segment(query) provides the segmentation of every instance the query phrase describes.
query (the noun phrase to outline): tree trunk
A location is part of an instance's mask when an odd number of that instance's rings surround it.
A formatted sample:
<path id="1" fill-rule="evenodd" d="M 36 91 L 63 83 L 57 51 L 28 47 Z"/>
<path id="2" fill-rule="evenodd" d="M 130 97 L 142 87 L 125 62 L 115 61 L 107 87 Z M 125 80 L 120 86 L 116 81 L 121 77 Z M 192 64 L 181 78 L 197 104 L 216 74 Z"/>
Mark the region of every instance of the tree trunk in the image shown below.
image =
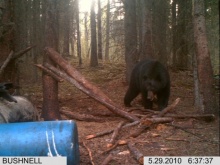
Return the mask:
<path id="1" fill-rule="evenodd" d="M 98 13 L 97 17 L 98 27 L 98 59 L 101 59 L 102 61 L 102 29 L 101 22 L 102 24 L 101 19 L 102 21 L 101 16 L 102 13 L 101 8 L 101 4 L 100 0 L 98 0 Z"/>
<path id="2" fill-rule="evenodd" d="M 86 52 L 89 52 L 89 38 L 88 40 L 89 36 L 87 23 L 88 21 L 88 12 L 85 12 L 84 15 L 84 36 L 85 50 L 84 54 L 86 54 L 86 57 L 89 58 L 89 53 Z"/>
<path id="3" fill-rule="evenodd" d="M 143 31 L 143 25 L 142 21 L 143 23 L 143 18 L 145 18 L 141 15 L 143 15 L 143 10 L 144 10 L 143 8 L 142 1 L 137 1 L 137 9 L 136 7 L 137 13 L 137 27 L 138 35 L 137 33 L 138 37 L 137 43 L 138 47 L 138 59 L 143 59 L 145 58 L 140 56 L 144 54 L 141 53 L 142 49 L 142 44 L 143 44 L 142 42 L 143 38 L 142 40 L 143 35 L 142 37 Z"/>
<path id="4" fill-rule="evenodd" d="M 124 21 L 125 39 L 125 53 L 126 71 L 126 81 L 128 82 L 130 81 L 130 77 L 132 70 L 136 63 L 137 59 L 137 37 L 136 18 L 136 1 L 132 0 L 125 0 L 124 2 L 125 16 Z"/>
<path id="5" fill-rule="evenodd" d="M 200 108 L 203 113 L 216 113 L 219 111 L 218 110 L 215 93 L 213 85 L 214 84 L 212 67 L 211 64 L 210 55 L 208 47 L 206 32 L 204 10 L 205 12 L 204 5 L 204 0 L 194 0 L 193 3 L 194 9 L 193 13 L 194 19 L 194 35 L 195 45 L 196 55 L 198 70 L 199 88 L 201 96 L 200 100 L 201 98 L 200 104 L 201 102 Z"/>
<path id="6" fill-rule="evenodd" d="M 63 36 L 64 34 L 63 49 L 63 55 L 64 57 L 68 57 L 70 55 L 69 51 L 69 47 L 70 41 L 69 43 L 70 36 L 69 38 L 70 34 L 70 5 L 69 7 L 70 0 L 65 0 L 65 4 L 63 1 L 63 5 L 65 9 L 64 13 L 63 26 L 64 31 L 62 32 L 64 32 Z"/>
<path id="7" fill-rule="evenodd" d="M 98 66 L 97 50 L 97 44 L 96 29 L 95 11 L 95 2 L 96 1 L 92 0 L 91 9 L 90 18 L 91 24 L 90 22 L 91 26 L 91 54 L 90 65 L 91 67 L 95 67 Z"/>
<path id="8" fill-rule="evenodd" d="M 79 60 L 79 66 L 83 65 L 82 64 L 81 49 L 81 39 L 80 28 L 79 24 L 80 26 L 79 17 L 79 0 L 76 0 L 76 17 L 77 31 L 77 53 Z"/>
<path id="9" fill-rule="evenodd" d="M 198 110 L 202 104 L 200 101 L 201 101 L 201 98 L 199 90 L 199 86 L 198 73 L 198 69 L 196 57 L 195 52 L 193 55 L 193 71 L 194 87 L 194 104 L 196 108 L 197 106 Z"/>
<path id="10" fill-rule="evenodd" d="M 188 59 L 187 39 L 186 32 L 186 17 L 188 8 L 187 3 L 186 1 L 178 0 L 178 10 L 176 34 L 177 38 L 176 43 L 177 41 L 176 57 L 177 61 L 176 62 L 176 67 L 180 69 L 187 69 Z"/>
<path id="11" fill-rule="evenodd" d="M 177 27 L 176 18 L 176 0 L 173 0 L 172 5 L 172 64 L 175 66 L 177 62 L 176 56 L 177 44 L 176 28 Z"/>
<path id="12" fill-rule="evenodd" d="M 105 50 L 105 60 L 108 61 L 109 59 L 109 40 L 110 26 L 110 0 L 108 0 L 107 3 L 106 18 L 106 39 L 105 43 L 106 41 Z"/>
<path id="13" fill-rule="evenodd" d="M 45 120 L 54 120 L 61 119 L 61 117 L 59 111 L 58 92 L 58 82 L 50 76 L 46 74 L 43 72 L 42 78 L 43 82 L 43 104 L 41 117 Z M 45 31 L 46 37 L 46 45 L 52 47 L 56 50 L 58 49 L 57 28 L 56 16 L 57 12 L 57 1 L 51 0 L 47 0 L 46 3 L 47 8 L 46 11 L 46 27 Z M 44 65 L 46 63 L 54 64 L 49 58 L 45 52 L 45 55 L 43 61 Z"/>
<path id="14" fill-rule="evenodd" d="M 167 62 L 167 40 L 166 40 L 167 24 L 168 20 L 167 22 L 168 17 L 167 15 L 167 11 L 166 11 L 168 6 L 167 3 L 168 2 L 163 0 L 159 0 L 154 2 L 153 8 L 152 12 L 153 10 L 152 16 L 153 14 L 153 27 L 152 31 L 154 38 L 153 36 L 154 54 L 155 58 L 159 60 L 160 62 L 166 66 Z"/>
<path id="15" fill-rule="evenodd" d="M 40 26 L 40 1 L 33 1 L 33 11 L 32 9 L 33 13 L 33 32 L 32 43 L 35 44 L 39 45 L 40 43 L 39 36 L 43 34 L 40 33 L 39 24 Z M 38 57 L 40 53 L 39 49 L 37 48 L 35 48 L 32 50 L 33 54 L 33 63 L 38 63 Z M 35 67 L 33 67 L 33 82 L 36 82 L 38 79 L 37 68 Z"/>
<path id="16" fill-rule="evenodd" d="M 143 18 L 143 22 L 142 29 L 143 27 L 142 34 L 142 45 L 141 56 L 141 60 L 145 59 L 146 58 L 152 58 L 154 57 L 152 47 L 152 11 L 151 13 L 152 7 L 152 0 L 147 0 L 149 1 L 142 0 L 143 10 L 142 16 Z"/>

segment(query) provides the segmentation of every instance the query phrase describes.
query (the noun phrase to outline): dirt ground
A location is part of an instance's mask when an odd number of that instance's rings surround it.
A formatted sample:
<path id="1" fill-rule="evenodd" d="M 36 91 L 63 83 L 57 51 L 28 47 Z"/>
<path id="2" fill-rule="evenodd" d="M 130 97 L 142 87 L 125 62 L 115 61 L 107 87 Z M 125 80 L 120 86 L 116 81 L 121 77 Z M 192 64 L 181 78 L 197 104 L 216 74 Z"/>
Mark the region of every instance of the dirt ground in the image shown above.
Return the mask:
<path id="1" fill-rule="evenodd" d="M 117 140 L 125 140 L 130 142 L 145 156 L 219 156 L 219 119 L 217 116 L 214 121 L 210 122 L 191 118 L 183 119 L 177 119 L 173 122 L 168 124 L 159 124 L 151 126 L 149 129 L 145 129 L 140 135 L 134 138 L 130 138 L 129 135 L 140 127 L 140 125 L 138 125 L 120 130 Z M 74 113 L 91 115 L 99 119 L 98 121 L 83 121 L 75 120 L 78 127 L 80 150 L 80 165 L 89 165 L 91 164 L 100 165 L 109 154 L 113 155 L 109 165 L 134 165 L 139 164 L 130 152 L 127 145 L 119 145 L 108 152 L 107 144 L 111 138 L 112 134 L 106 135 L 88 140 L 84 140 L 86 136 L 92 134 L 108 130 L 115 129 L 121 121 L 129 122 L 129 121 L 114 114 L 102 105 L 83 93 L 67 82 L 60 83 L 59 94 L 60 108 Z M 123 98 L 128 86 L 125 83 L 125 66 L 121 64 L 110 65 L 112 64 L 104 64 L 98 68 L 94 69 L 85 66 L 78 69 L 87 79 L 98 87 L 116 103 L 124 108 L 123 102 Z M 174 114 L 177 115 L 197 114 L 200 112 L 194 108 L 194 102 L 193 77 L 191 71 L 170 71 L 171 79 L 171 95 L 169 103 L 170 105 L 178 96 L 181 100 L 175 108 Z M 35 85 L 35 87 L 25 87 L 25 89 L 40 112 L 42 105 L 42 91 L 41 86 Z M 138 108 L 130 112 L 140 117 L 150 113 Z M 141 107 L 140 96 L 132 102 L 133 107 Z M 63 119 L 73 119 L 63 114 L 62 114 Z M 171 126 L 171 124 L 180 126 L 182 129 Z"/>

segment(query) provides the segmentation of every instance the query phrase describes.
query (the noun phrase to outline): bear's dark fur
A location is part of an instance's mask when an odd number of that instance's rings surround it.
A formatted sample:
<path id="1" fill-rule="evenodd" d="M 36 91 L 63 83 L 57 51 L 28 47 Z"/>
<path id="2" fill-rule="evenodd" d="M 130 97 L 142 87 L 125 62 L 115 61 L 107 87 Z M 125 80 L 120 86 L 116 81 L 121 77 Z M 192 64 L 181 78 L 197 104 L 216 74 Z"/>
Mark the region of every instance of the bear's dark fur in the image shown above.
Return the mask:
<path id="1" fill-rule="evenodd" d="M 154 100 L 152 96 L 156 96 L 157 100 L 157 104 L 159 109 L 160 110 L 164 109 L 168 104 L 170 92 L 170 79 L 169 74 L 166 68 L 159 62 L 155 60 L 146 60 L 139 62 L 134 68 L 131 74 L 129 87 L 124 98 L 124 105 L 128 107 L 132 105 L 130 104 L 134 98 L 138 96 L 139 93 L 141 93 L 144 107 L 147 109 L 152 109 L 153 104 L 153 100 Z"/>

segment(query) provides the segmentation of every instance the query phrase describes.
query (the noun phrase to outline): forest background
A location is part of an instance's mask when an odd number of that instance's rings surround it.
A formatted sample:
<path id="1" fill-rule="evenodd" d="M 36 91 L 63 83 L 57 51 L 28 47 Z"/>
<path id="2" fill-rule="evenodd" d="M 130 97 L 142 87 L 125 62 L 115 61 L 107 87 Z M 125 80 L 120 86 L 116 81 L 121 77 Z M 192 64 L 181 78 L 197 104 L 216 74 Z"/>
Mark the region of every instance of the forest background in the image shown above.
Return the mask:
<path id="1" fill-rule="evenodd" d="M 13 95 L 21 95 L 27 97 L 33 103 L 44 120 L 75 120 L 79 131 L 80 164 L 92 164 L 92 160 L 97 164 L 102 164 L 104 159 L 108 156 L 106 145 L 111 138 L 109 134 L 89 140 L 85 140 L 88 135 L 116 128 L 118 124 L 123 121 L 127 122 L 123 115 L 113 114 L 105 104 L 101 104 L 79 90 L 74 85 L 64 81 L 60 83 L 52 77 L 38 69 L 34 64 L 55 64 L 47 58 L 49 47 L 58 52 L 71 66 L 81 72 L 87 80 L 87 87 L 89 82 L 105 93 L 110 99 L 102 98 L 121 108 L 112 108 L 136 117 L 135 119 L 142 119 L 152 113 L 141 109 L 139 98 L 133 101 L 131 109 L 124 109 L 123 98 L 128 86 L 131 70 L 138 61 L 147 58 L 156 59 L 166 66 L 170 74 L 171 80 L 171 93 L 169 102 L 170 106 L 178 97 L 181 101 L 174 109 L 174 115 L 186 116 L 186 119 L 176 119 L 172 123 L 154 125 L 148 129 L 144 129 L 137 137 L 133 138 L 133 133 L 139 131 L 139 125 L 127 128 L 119 132 L 118 139 L 123 139 L 135 143 L 135 147 L 146 156 L 219 156 L 219 72 L 219 0 L 0 0 L 0 82 L 12 82 L 16 89 L 9 92 Z M 113 164 L 139 164 L 128 150 L 127 145 L 118 146 L 111 151 Z M 203 121 L 202 119 L 187 117 L 204 115 L 217 114 L 215 120 L 211 122 Z M 60 72 L 64 68 L 60 67 Z"/>
<path id="2" fill-rule="evenodd" d="M 205 79 L 213 85 L 212 79 L 219 76 L 219 0 L 213 0 L 146 0 L 93 0 L 89 1 L 83 0 L 66 0 L 62 1 L 56 0 L 51 1 L 41 0 L 0 0 L 0 48 L 1 52 L 0 61 L 1 66 L 9 55 L 11 51 L 16 52 L 23 50 L 29 46 L 35 46 L 23 56 L 12 60 L 1 75 L 1 81 L 11 81 L 17 86 L 22 87 L 22 83 L 27 84 L 32 84 L 41 83 L 41 72 L 34 65 L 43 61 L 44 50 L 45 46 L 49 46 L 53 42 L 52 47 L 61 54 L 66 59 L 74 65 L 81 67 L 86 65 L 90 67 L 105 67 L 105 64 L 113 65 L 118 63 L 125 64 L 125 79 L 128 83 L 132 68 L 138 61 L 147 58 L 153 58 L 158 60 L 170 69 L 177 70 L 190 70 L 199 75 L 206 75 L 201 78 L 194 76 L 196 90 L 196 82 L 203 83 Z M 201 30 L 199 26 L 196 30 L 196 20 L 201 16 L 204 20 L 201 25 L 206 28 L 203 32 L 206 37 L 206 44 L 208 52 L 204 54 L 198 52 L 198 40 L 196 40 L 196 31 Z M 53 33 L 52 39 L 48 37 L 47 24 L 51 25 Z M 204 58 L 208 56 L 205 63 L 201 62 L 199 57 Z M 213 99 L 212 94 L 206 93 L 206 96 Z M 201 86 L 201 93 L 205 93 Z M 210 91 L 210 84 L 209 87 L 205 91 Z M 17 93 L 21 92 L 18 88 Z M 194 57 L 198 57 L 196 61 Z"/>

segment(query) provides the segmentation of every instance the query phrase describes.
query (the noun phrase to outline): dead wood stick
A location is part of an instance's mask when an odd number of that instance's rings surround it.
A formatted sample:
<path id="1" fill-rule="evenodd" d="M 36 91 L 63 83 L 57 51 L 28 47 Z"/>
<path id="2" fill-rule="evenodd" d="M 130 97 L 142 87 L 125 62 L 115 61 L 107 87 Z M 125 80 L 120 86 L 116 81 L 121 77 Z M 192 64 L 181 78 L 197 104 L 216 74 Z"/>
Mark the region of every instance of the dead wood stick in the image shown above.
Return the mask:
<path id="1" fill-rule="evenodd" d="M 11 59 L 16 59 L 20 57 L 24 54 L 29 51 L 37 45 L 32 45 L 34 46 L 30 46 L 20 51 L 13 54 L 13 58 Z"/>
<path id="2" fill-rule="evenodd" d="M 152 110 L 150 109 L 146 109 L 142 107 L 131 107 L 126 109 L 128 110 L 126 111 L 130 112 L 136 110 L 140 110 L 144 112 L 148 112 L 154 114 L 158 114 L 161 112 L 159 111 Z"/>
<path id="3" fill-rule="evenodd" d="M 177 98 L 173 103 L 164 109 L 156 116 L 161 117 L 162 117 L 168 112 L 172 111 L 176 106 L 179 102 L 180 100 L 180 98 Z"/>
<path id="4" fill-rule="evenodd" d="M 93 161 L 92 152 L 91 151 L 87 146 L 83 140 L 83 145 L 87 150 L 89 154 L 90 161 L 92 165 L 95 165 Z"/>
<path id="5" fill-rule="evenodd" d="M 109 154 L 104 160 L 101 165 L 108 165 L 109 162 L 113 159 L 113 155 L 111 154 Z"/>
<path id="6" fill-rule="evenodd" d="M 121 121 L 113 132 L 112 136 L 108 144 L 107 145 L 108 148 L 114 145 L 115 141 L 122 126 L 125 122 L 123 120 L 122 123 Z"/>
<path id="7" fill-rule="evenodd" d="M 74 85 L 83 92 L 91 97 L 106 107 L 111 111 L 116 114 L 131 121 L 137 121 L 140 119 L 135 116 L 125 111 L 121 110 L 123 108 L 120 108 L 113 103 L 101 90 L 93 85 L 90 84 L 76 69 L 72 69 L 73 67 L 71 66 L 65 61 L 63 59 L 59 59 L 63 62 L 64 61 L 64 63 L 61 67 L 67 72 L 65 69 L 69 69 L 67 70 L 72 74 L 67 74 L 63 72 L 49 64 L 45 64 L 45 66 L 61 77 L 68 81 L 72 84 Z M 57 56 L 60 58 L 57 52 L 56 54 L 56 58 Z M 78 78 L 76 80 L 75 76 L 76 77 Z M 76 76 L 75 75 L 76 72 Z"/>
<path id="8" fill-rule="evenodd" d="M 11 51 L 9 55 L 3 64 L 0 69 L 0 76 L 2 74 L 5 68 L 11 60 L 13 60 L 20 57 L 21 56 L 30 50 L 34 47 L 36 46 L 34 45 L 35 46 L 31 46 L 25 49 L 15 53 L 12 51 Z"/>
<path id="9" fill-rule="evenodd" d="M 102 154 L 106 154 L 115 148 L 119 145 L 124 145 L 128 143 L 128 141 L 126 140 L 118 140 L 115 144 L 103 152 L 102 153 Z"/>
<path id="10" fill-rule="evenodd" d="M 35 66 L 44 71 L 49 75 L 53 77 L 56 81 L 61 82 L 63 82 L 63 79 L 61 77 L 54 73 L 53 72 L 42 65 L 40 64 L 34 64 Z"/>
<path id="11" fill-rule="evenodd" d="M 167 114 L 169 115 L 165 115 L 165 117 L 180 118 L 180 119 L 185 118 L 189 118 L 202 119 L 206 121 L 213 121 L 215 119 L 215 115 L 213 114 L 208 114 L 194 115 L 179 115 Z"/>
<path id="12" fill-rule="evenodd" d="M 145 130 L 149 128 L 148 126 L 142 125 L 133 132 L 129 135 L 129 137 L 134 138 L 138 136 Z"/>
<path id="13" fill-rule="evenodd" d="M 206 142 L 209 142 L 213 144 L 219 144 L 219 142 L 217 141 L 208 140 L 204 138 L 200 135 L 196 133 L 194 133 L 190 131 L 185 129 L 185 128 L 172 124 L 166 124 L 168 125 L 181 130 L 193 135 Z"/>
<path id="14" fill-rule="evenodd" d="M 141 124 L 149 127 L 153 124 L 164 123 L 172 122 L 173 120 L 173 118 L 169 117 L 156 117 L 154 118 L 146 118 L 141 121 Z"/>
<path id="15" fill-rule="evenodd" d="M 87 135 L 85 139 L 88 140 L 93 138 L 103 136 L 111 133 L 115 130 L 109 130 L 105 131 L 94 134 Z"/>
<path id="16" fill-rule="evenodd" d="M 8 64 L 12 58 L 14 53 L 15 52 L 11 51 L 7 58 L 1 66 L 0 69 L 0 76 L 2 74 L 5 68 Z"/>
<path id="17" fill-rule="evenodd" d="M 95 117 L 95 116 L 84 114 L 83 115 L 81 114 L 75 113 L 77 112 L 72 113 L 71 111 L 63 110 L 62 109 L 60 110 L 61 114 L 63 114 L 69 117 L 70 118 L 76 119 L 77 120 L 90 122 L 89 121 L 103 122 L 103 119 Z"/>
<path id="18" fill-rule="evenodd" d="M 97 137 L 103 136 L 109 134 L 113 132 L 115 130 L 111 129 L 113 130 L 109 130 L 101 132 L 94 134 L 93 134 L 86 136 L 87 141 L 89 139 L 91 139 Z M 134 121 L 136 122 L 129 123 L 121 127 L 123 128 L 121 129 L 125 128 L 137 125 L 138 123 L 139 125 L 139 121 Z"/>
<path id="19" fill-rule="evenodd" d="M 134 146 L 135 145 L 130 142 L 127 144 L 129 149 L 133 155 L 136 160 L 141 164 L 143 164 L 143 160 L 144 162 L 143 158 L 144 160 L 143 155 L 143 154 Z"/>
<path id="20" fill-rule="evenodd" d="M 183 141 L 187 142 L 189 141 L 185 139 L 175 138 L 165 138 L 166 140 L 175 141 Z"/>

